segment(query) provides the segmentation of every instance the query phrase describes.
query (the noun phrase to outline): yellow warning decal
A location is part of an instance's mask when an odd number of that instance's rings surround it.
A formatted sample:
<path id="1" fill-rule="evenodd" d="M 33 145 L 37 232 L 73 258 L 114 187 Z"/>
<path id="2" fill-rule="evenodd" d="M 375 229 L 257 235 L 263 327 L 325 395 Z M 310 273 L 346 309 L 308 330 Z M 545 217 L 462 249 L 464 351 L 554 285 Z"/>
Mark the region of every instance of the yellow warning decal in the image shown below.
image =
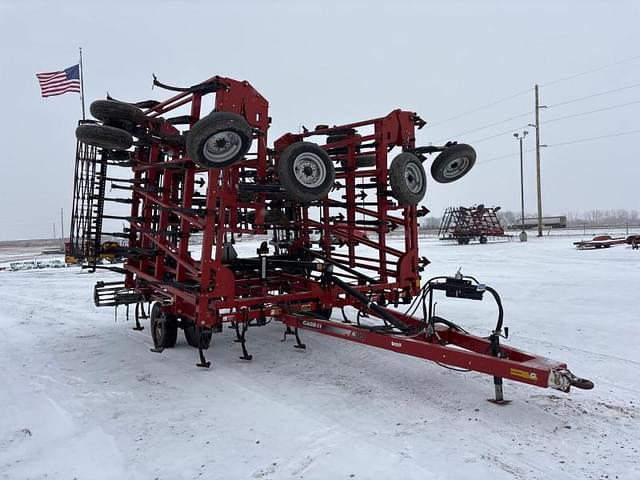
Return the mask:
<path id="1" fill-rule="evenodd" d="M 528 380 L 533 381 L 537 381 L 537 375 L 535 372 L 531 372 L 513 368 L 510 369 L 510 374 L 513 376 L 522 378 Z"/>

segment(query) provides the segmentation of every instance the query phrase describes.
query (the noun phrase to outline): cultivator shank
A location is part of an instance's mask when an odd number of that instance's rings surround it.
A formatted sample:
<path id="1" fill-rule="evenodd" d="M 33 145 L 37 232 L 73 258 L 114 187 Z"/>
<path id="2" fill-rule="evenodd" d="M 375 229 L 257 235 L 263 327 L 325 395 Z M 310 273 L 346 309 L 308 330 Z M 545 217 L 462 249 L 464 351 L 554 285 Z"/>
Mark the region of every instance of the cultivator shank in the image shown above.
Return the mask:
<path id="1" fill-rule="evenodd" d="M 245 361 L 252 359 L 247 349 L 247 327 L 265 325 L 272 319 L 280 320 L 302 349 L 299 330 L 304 329 L 539 386 L 564 385 L 561 373 L 567 366 L 499 345 L 501 322 L 488 339 L 474 337 L 452 323 L 434 315 L 431 304 L 434 290 L 455 291 L 460 298 L 481 298 L 484 290 L 475 284 L 441 284 L 436 280 L 420 286 L 420 273 L 429 262 L 418 254 L 418 218 L 429 211 L 418 206 L 426 191 L 425 155 L 439 153 L 430 170 L 436 180 L 445 183 L 464 176 L 475 163 L 475 152 L 468 145 L 416 146 L 415 130 L 425 123 L 416 113 L 397 109 L 385 116 L 338 126 L 320 125 L 311 130 L 284 134 L 269 149 L 267 141 L 270 122 L 267 100 L 247 82 L 216 76 L 191 87 L 177 88 L 153 80 L 156 86 L 179 93 L 167 100 L 129 104 L 110 99 L 93 102 L 90 112 L 101 122 L 81 124 L 76 131 L 80 148 L 96 148 L 94 164 L 107 164 L 110 172 L 101 173 L 100 182 L 111 181 L 109 196 L 105 190 L 99 201 L 121 205 L 118 214 L 99 212 L 100 222 L 127 222 L 124 230 L 110 233 L 127 241 L 118 252 L 126 257 L 123 284 L 99 284 L 96 289 L 96 305 L 151 302 L 150 320 L 155 352 L 175 346 L 177 329 L 183 328 L 187 342 L 200 350 L 199 366 L 209 366 L 204 356 L 213 336 L 226 323 L 233 327 Z M 332 308 L 357 313 L 356 320 L 332 321 Z M 386 306 L 403 304 L 414 310 L 405 315 Z M 258 241 L 248 253 L 246 235 Z M 423 319 L 413 316 L 418 307 L 423 306 Z"/>

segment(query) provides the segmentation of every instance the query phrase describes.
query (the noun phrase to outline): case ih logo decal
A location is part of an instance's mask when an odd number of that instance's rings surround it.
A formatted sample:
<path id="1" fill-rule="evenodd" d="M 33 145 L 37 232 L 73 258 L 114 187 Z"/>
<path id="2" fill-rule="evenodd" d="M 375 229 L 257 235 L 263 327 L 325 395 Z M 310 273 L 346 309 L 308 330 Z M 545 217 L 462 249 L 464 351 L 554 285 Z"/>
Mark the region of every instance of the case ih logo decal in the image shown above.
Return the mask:
<path id="1" fill-rule="evenodd" d="M 319 330 L 323 328 L 323 324 L 319 322 L 308 320 L 303 320 L 302 323 L 303 326 L 316 329 L 320 329 Z"/>
<path id="2" fill-rule="evenodd" d="M 356 340 L 361 342 L 365 340 L 365 336 L 364 332 L 362 332 L 324 323 L 318 321 L 308 320 L 302 320 L 301 323 L 303 327 L 305 327 L 332 333 L 340 336 Z"/>

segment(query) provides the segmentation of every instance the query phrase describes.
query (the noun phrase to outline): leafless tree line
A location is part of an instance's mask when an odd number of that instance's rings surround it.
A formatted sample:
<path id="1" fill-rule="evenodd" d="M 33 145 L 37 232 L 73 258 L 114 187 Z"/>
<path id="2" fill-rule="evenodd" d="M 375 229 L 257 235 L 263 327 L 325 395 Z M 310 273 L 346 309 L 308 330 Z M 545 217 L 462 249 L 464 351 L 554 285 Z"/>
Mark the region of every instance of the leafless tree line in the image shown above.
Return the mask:
<path id="1" fill-rule="evenodd" d="M 582 212 L 574 211 L 558 214 L 566 216 L 567 226 L 600 225 L 640 225 L 640 214 L 638 210 L 616 209 L 596 209 Z M 517 212 L 501 210 L 496 213 L 500 221 L 503 226 L 514 225 L 519 223 L 521 214 Z M 421 228 L 430 229 L 438 229 L 441 223 L 442 217 L 428 215 L 421 221 Z M 537 217 L 537 213 L 525 213 L 525 218 L 532 218 Z"/>

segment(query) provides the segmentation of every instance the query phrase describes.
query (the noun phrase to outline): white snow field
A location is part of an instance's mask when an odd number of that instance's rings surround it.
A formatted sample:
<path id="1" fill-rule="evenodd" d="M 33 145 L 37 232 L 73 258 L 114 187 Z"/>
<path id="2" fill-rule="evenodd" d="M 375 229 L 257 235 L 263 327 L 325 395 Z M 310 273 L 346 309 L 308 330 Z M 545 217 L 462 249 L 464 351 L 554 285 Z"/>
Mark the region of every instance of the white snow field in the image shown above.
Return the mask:
<path id="1" fill-rule="evenodd" d="M 423 277 L 454 273 L 459 268 L 497 289 L 502 295 L 512 346 L 565 362 L 574 373 L 595 381 L 595 390 L 566 393 L 505 381 L 505 396 L 514 402 L 503 407 L 486 402 L 494 394 L 491 376 L 455 372 L 421 360 L 303 331 L 306 350 L 293 349 L 293 339 L 281 342 L 283 327 L 278 322 L 248 331 L 248 346 L 253 362 L 239 360 L 240 350 L 230 330 L 215 336 L 208 354 L 212 369 L 195 368 L 198 353 L 179 338 L 176 348 L 151 354 L 149 331 L 133 332 L 121 306 L 117 322 L 112 309 L 96 309 L 92 302 L 92 285 L 99 279 L 120 278 L 108 273 L 87 274 L 75 268 L 0 273 L 0 479 L 436 479 L 640 479 L 640 445 L 640 252 L 624 246 L 592 251 L 577 251 L 569 238 L 530 238 L 529 243 L 509 242 L 462 246 L 422 240 L 421 252 L 432 260 Z M 438 313 L 484 336 L 495 323 L 495 306 L 489 302 L 439 299 Z"/>

